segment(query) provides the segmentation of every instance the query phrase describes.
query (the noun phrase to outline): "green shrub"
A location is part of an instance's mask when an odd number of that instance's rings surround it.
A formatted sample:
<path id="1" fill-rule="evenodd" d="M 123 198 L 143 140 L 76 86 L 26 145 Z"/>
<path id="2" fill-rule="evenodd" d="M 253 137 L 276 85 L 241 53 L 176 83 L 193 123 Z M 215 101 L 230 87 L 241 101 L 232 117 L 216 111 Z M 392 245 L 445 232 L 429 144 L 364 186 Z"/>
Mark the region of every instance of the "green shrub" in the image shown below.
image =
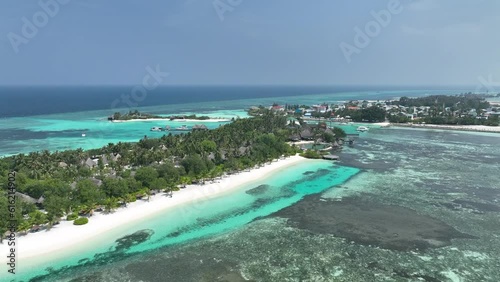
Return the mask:
<path id="1" fill-rule="evenodd" d="M 305 158 L 314 159 L 322 159 L 322 155 L 318 152 L 313 150 L 308 150 L 303 153 L 299 155 L 303 157 Z"/>
<path id="2" fill-rule="evenodd" d="M 85 225 L 89 222 L 88 218 L 79 218 L 74 221 L 74 225 L 80 226 L 81 225 Z"/>
<path id="3" fill-rule="evenodd" d="M 68 221 L 72 221 L 78 218 L 78 215 L 75 213 L 71 213 L 73 214 L 69 214 L 67 217 L 67 219 Z"/>

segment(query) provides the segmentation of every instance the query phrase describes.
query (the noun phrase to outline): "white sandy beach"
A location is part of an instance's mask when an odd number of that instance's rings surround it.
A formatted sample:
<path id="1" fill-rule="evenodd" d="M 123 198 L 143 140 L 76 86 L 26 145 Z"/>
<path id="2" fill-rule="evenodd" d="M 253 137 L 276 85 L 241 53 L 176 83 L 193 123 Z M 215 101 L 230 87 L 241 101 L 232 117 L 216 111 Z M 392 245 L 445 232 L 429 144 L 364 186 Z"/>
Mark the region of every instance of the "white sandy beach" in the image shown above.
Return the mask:
<path id="1" fill-rule="evenodd" d="M 127 208 L 121 208 L 110 214 L 97 213 L 90 218 L 89 224 L 82 226 L 74 226 L 72 222 L 64 221 L 50 230 L 33 233 L 18 238 L 18 258 L 23 259 L 40 259 L 55 252 L 70 250 L 92 240 L 99 240 L 100 235 L 124 225 L 133 223 L 171 208 L 184 204 L 191 204 L 222 195 L 250 183 L 264 179 L 276 172 L 307 160 L 297 155 L 289 158 L 277 161 L 259 168 L 226 177 L 215 183 L 204 185 L 190 185 L 186 188 L 174 193 L 172 198 L 166 196 L 162 193 L 151 197 L 149 202 L 142 200 L 129 204 Z M 5 241 L 0 246 L 0 254 L 8 253 L 8 247 Z"/>
<path id="2" fill-rule="evenodd" d="M 381 122 L 377 123 L 374 123 L 374 125 L 382 127 L 386 127 L 390 126 L 390 123 L 388 122 Z"/>
<path id="3" fill-rule="evenodd" d="M 171 121 L 176 122 L 229 122 L 232 120 L 230 119 L 210 119 L 206 120 L 188 119 L 176 119 Z"/>
<path id="4" fill-rule="evenodd" d="M 171 120 L 168 118 L 152 118 L 148 119 L 141 119 L 121 120 L 115 120 L 111 122 L 116 123 L 137 122 L 159 121 L 180 122 L 198 122 L 202 123 L 213 122 L 217 123 L 220 122 L 228 122 L 232 120 L 230 119 L 221 119 L 223 118 L 217 119 L 218 118 L 204 120 L 190 119 L 177 119 Z"/>
<path id="5" fill-rule="evenodd" d="M 290 145 L 300 145 L 313 144 L 316 142 L 314 141 L 298 141 L 296 142 L 289 142 Z"/>
<path id="6" fill-rule="evenodd" d="M 415 128 L 427 129 L 450 130 L 464 131 L 483 132 L 496 133 L 500 133 L 500 126 L 494 126 L 472 125 L 443 125 L 423 124 L 391 124 L 390 126 L 398 127 Z"/>

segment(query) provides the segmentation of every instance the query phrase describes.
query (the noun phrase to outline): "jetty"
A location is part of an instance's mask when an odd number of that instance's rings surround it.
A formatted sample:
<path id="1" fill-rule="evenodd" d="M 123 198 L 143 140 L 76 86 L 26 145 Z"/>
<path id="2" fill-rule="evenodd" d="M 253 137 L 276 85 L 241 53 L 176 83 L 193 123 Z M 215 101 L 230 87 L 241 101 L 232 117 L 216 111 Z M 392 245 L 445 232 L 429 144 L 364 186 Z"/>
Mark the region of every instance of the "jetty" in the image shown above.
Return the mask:
<path id="1" fill-rule="evenodd" d="M 327 160 L 331 160 L 335 161 L 340 159 L 340 157 L 336 155 L 325 155 L 324 154 L 323 159 Z"/>

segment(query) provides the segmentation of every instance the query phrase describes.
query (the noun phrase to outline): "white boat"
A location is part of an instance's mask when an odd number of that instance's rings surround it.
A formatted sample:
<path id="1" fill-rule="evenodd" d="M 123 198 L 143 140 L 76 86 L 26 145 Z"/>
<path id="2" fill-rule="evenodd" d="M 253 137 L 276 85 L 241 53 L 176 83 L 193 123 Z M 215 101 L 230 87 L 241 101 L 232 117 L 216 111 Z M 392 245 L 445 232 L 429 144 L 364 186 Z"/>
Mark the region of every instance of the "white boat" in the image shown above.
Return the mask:
<path id="1" fill-rule="evenodd" d="M 86 134 L 84 133 L 80 136 L 85 137 L 86 137 Z"/>
<path id="2" fill-rule="evenodd" d="M 357 129 L 358 132 L 365 132 L 369 130 L 369 128 L 364 126 L 359 126 Z"/>
<path id="3" fill-rule="evenodd" d="M 185 125 L 180 126 L 182 127 L 177 127 L 176 130 L 181 131 L 189 131 L 190 129 Z"/>
<path id="4" fill-rule="evenodd" d="M 150 129 L 152 130 L 150 131 L 157 131 L 155 132 L 159 131 L 162 131 L 162 128 L 160 127 L 154 127 Z"/>

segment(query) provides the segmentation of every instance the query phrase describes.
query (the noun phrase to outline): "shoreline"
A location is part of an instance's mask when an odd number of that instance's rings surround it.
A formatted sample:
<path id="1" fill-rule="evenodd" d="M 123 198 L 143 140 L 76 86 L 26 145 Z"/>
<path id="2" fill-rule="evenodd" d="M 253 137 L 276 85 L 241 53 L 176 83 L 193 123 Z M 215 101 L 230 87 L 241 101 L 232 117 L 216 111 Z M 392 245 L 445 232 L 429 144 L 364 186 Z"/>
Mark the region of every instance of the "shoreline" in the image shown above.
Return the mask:
<path id="1" fill-rule="evenodd" d="M 443 130 L 466 131 L 473 132 L 500 133 L 500 126 L 495 126 L 497 127 L 492 126 L 476 125 L 445 125 L 423 124 L 396 124 L 392 123 L 386 126 L 387 127 L 405 128 L 420 129 Z"/>
<path id="2" fill-rule="evenodd" d="M 178 119 L 170 120 L 170 118 L 150 118 L 146 119 L 140 119 L 120 120 L 114 120 L 110 122 L 114 123 L 118 123 L 137 122 L 158 121 L 180 122 L 201 122 L 199 123 L 208 122 L 212 122 L 216 123 L 221 122 L 229 122 L 232 120 L 230 119 L 221 119 L 223 118 L 217 119 L 209 119 L 205 120 L 191 119 Z"/>
<path id="3" fill-rule="evenodd" d="M 89 223 L 84 226 L 74 226 L 73 222 L 63 221 L 58 225 L 47 231 L 43 231 L 18 237 L 17 242 L 19 246 L 18 258 L 24 260 L 24 263 L 37 265 L 39 261 L 49 256 L 56 259 L 80 248 L 88 242 L 99 239 L 104 233 L 116 231 L 121 227 L 128 226 L 173 208 L 196 203 L 214 198 L 229 193 L 251 183 L 264 180 L 274 172 L 288 168 L 306 160 L 299 156 L 293 156 L 286 159 L 275 161 L 262 167 L 242 172 L 220 179 L 213 183 L 202 185 L 190 185 L 173 194 L 172 198 L 165 196 L 164 192 L 151 197 L 149 202 L 145 200 L 139 200 L 109 214 L 97 213 L 89 219 Z M 7 253 L 8 246 L 5 241 L 0 246 L 0 253 Z"/>

